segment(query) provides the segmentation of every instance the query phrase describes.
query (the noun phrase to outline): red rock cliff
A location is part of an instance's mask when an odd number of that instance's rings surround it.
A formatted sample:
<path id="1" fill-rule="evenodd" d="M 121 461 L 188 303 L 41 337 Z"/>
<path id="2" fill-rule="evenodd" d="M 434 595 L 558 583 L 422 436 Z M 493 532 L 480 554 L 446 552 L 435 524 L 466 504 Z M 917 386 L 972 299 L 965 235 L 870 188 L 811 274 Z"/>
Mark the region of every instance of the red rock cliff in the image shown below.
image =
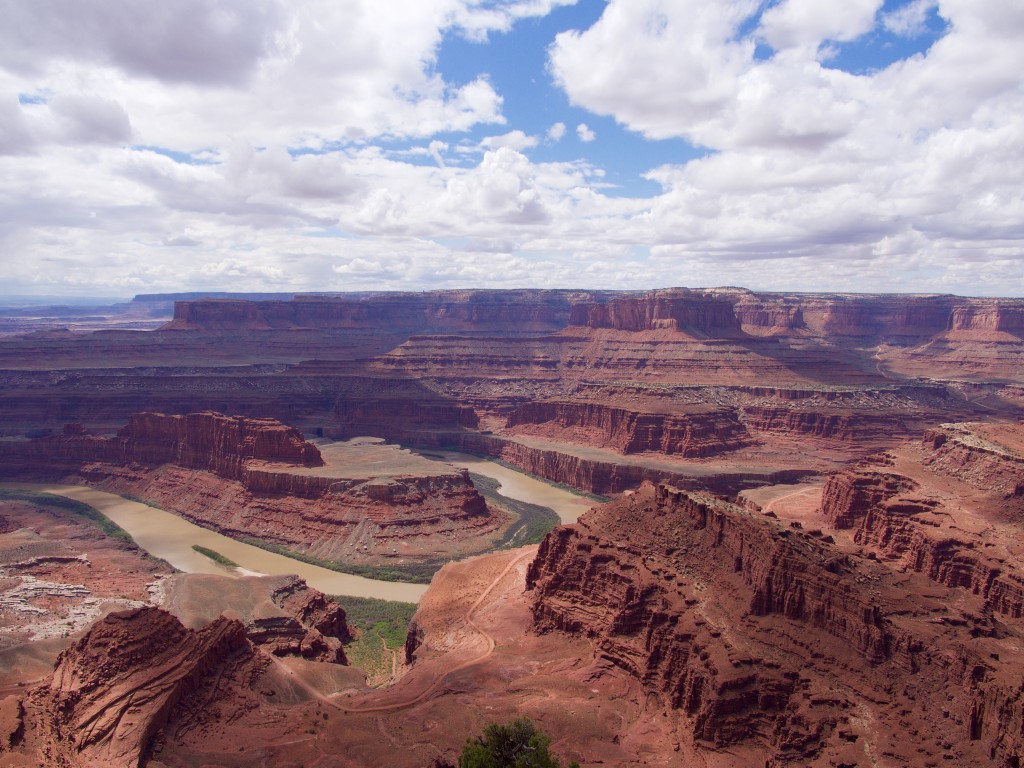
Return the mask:
<path id="1" fill-rule="evenodd" d="M 599 403 L 549 401 L 528 403 L 515 409 L 507 418 L 507 429 L 514 434 L 546 434 L 553 431 L 552 437 L 564 433 L 573 442 L 611 447 L 623 454 L 650 452 L 679 455 L 688 458 L 711 456 L 750 445 L 753 441 L 733 409 L 721 409 L 696 407 L 685 413 L 645 413 Z"/>
<path id="2" fill-rule="evenodd" d="M 76 767 L 107 766 L 114 768 L 135 768 L 142 765 L 156 733 L 174 716 L 179 703 L 199 693 L 206 679 L 233 658 L 252 653 L 242 623 L 221 618 L 199 631 L 188 630 L 173 616 L 155 607 L 110 614 L 96 623 L 87 635 L 59 656 L 53 678 L 34 691 L 33 698 L 38 709 L 43 756 L 47 765 Z"/>
<path id="3" fill-rule="evenodd" d="M 569 325 L 630 331 L 643 331 L 661 329 L 679 330 L 701 338 L 732 337 L 742 336 L 742 332 L 731 301 L 711 294 L 680 289 L 670 289 L 593 304 L 578 304 L 572 308 Z"/>
<path id="4" fill-rule="evenodd" d="M 598 656 L 638 679 L 666 710 L 680 715 L 681 738 L 716 748 L 733 746 L 758 749 L 747 757 L 749 764 L 834 766 L 859 764 L 865 755 L 885 753 L 894 763 L 926 764 L 933 760 L 963 767 L 989 763 L 1012 766 L 1024 753 L 1024 728 L 1016 716 L 1024 702 L 1019 625 L 995 625 L 972 596 L 962 613 L 949 610 L 957 592 L 936 594 L 934 585 L 921 590 L 885 564 L 842 553 L 818 532 L 804 532 L 706 496 L 646 485 L 632 496 L 586 513 L 576 526 L 559 527 L 544 540 L 528 574 L 536 629 L 542 632 L 558 631 L 590 637 Z"/>

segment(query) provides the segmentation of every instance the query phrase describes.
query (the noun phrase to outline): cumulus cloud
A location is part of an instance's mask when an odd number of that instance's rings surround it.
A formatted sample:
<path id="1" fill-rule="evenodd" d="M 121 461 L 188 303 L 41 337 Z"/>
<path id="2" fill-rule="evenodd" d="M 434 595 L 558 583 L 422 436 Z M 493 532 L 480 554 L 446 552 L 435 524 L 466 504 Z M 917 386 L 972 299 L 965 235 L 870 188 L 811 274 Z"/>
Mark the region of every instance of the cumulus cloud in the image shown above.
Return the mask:
<path id="1" fill-rule="evenodd" d="M 547 135 L 548 139 L 554 142 L 560 141 L 565 135 L 567 128 L 564 122 L 556 122 L 548 128 Z"/>
<path id="2" fill-rule="evenodd" d="M 923 0 L 886 14 L 878 2 L 610 0 L 590 29 L 560 34 L 549 49 L 549 71 L 576 109 L 551 127 L 506 125 L 502 96 L 487 76 L 447 83 L 433 66 L 446 33 L 479 38 L 562 3 L 556 0 L 497 4 L 472 0 L 400 0 L 387 15 L 368 0 L 312 0 L 169 4 L 149 52 L 122 38 L 136 5 L 128 0 L 22 3 L 0 1 L 0 8 L 18 23 L 0 28 L 0 251 L 6 284 L 26 292 L 201 289 L 304 290 L 556 284 L 632 288 L 677 285 L 743 284 L 763 289 L 947 291 L 1024 294 L 1024 188 L 1020 183 L 1024 143 L 1024 6 L 1015 0 Z M 646 176 L 659 190 L 645 197 L 609 193 L 603 169 L 582 158 L 560 162 L 536 158 L 587 151 L 576 142 L 557 144 L 576 125 L 578 139 L 594 138 L 579 109 L 605 115 L 640 135 L 706 147 L 696 159 L 651 168 Z M 824 60 L 824 49 L 883 28 L 910 37 L 937 12 L 946 25 L 946 35 L 918 54 L 864 75 L 842 71 Z M 188 63 L 163 53 L 179 42 L 183 12 L 197 13 L 197 38 L 222 47 Z M 592 147 L 613 146 L 610 127 Z M 47 28 L 45 11 L 68 19 Z"/>
<path id="3" fill-rule="evenodd" d="M 530 136 L 518 129 L 502 135 L 485 137 L 481 142 L 481 147 L 488 149 L 495 149 L 505 147 L 519 151 L 537 146 L 539 140 L 534 136 Z"/>
<path id="4" fill-rule="evenodd" d="M 578 138 L 583 142 L 591 142 L 595 140 L 596 136 L 595 132 L 588 127 L 586 123 L 581 123 L 577 125 L 576 130 Z"/>
<path id="5" fill-rule="evenodd" d="M 30 4 L 9 0 L 1 5 L 5 22 L 0 29 L 0 66 L 38 75 L 54 62 L 81 61 L 115 67 L 127 74 L 174 82 L 203 83 L 236 83 L 249 79 L 262 59 L 280 50 L 288 31 L 284 4 L 271 0 L 228 0 L 214 4 L 198 0 L 181 0 L 171 3 L 140 3 L 129 0 L 34 0 Z"/>
<path id="6" fill-rule="evenodd" d="M 826 40 L 847 41 L 855 39 L 873 29 L 875 16 L 883 4 L 883 0 L 846 0 L 824 4 L 819 0 L 784 0 L 765 11 L 761 18 L 760 33 L 771 46 L 777 49 L 801 46 L 817 47 Z"/>
<path id="7" fill-rule="evenodd" d="M 907 37 L 916 37 L 925 32 L 928 16 L 937 6 L 937 0 L 914 0 L 909 4 L 883 15 L 882 19 L 883 25 L 886 29 L 894 34 Z"/>

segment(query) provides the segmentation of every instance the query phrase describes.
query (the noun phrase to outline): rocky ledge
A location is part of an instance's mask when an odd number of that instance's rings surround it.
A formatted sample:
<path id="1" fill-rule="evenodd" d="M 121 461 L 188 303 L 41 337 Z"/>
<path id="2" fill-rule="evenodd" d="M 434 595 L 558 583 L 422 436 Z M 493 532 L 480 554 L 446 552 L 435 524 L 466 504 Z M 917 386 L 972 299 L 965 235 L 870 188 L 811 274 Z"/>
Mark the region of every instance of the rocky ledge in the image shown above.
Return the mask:
<path id="1" fill-rule="evenodd" d="M 933 581 L 912 579 L 878 561 L 843 550 L 819 531 L 800 529 L 710 496 L 647 484 L 634 494 L 585 514 L 576 526 L 559 527 L 544 540 L 528 574 L 537 631 L 562 632 L 589 637 L 599 657 L 642 682 L 656 708 L 678 721 L 679 738 L 696 747 L 752 750 L 751 759 L 766 765 L 857 765 L 874 755 L 893 762 L 920 765 L 1016 765 L 1024 753 L 1021 628 L 1011 614 L 996 622 L 980 597 L 959 583 L 948 589 Z"/>
<path id="2" fill-rule="evenodd" d="M 110 614 L 100 621 L 78 642 L 60 655 L 52 679 L 35 690 L 31 696 L 37 714 L 41 756 L 51 766 L 133 768 L 143 764 L 157 734 L 171 721 L 184 717 L 190 704 L 216 693 L 216 685 L 226 667 L 253 663 L 253 651 L 241 622 L 221 618 L 199 631 L 188 630 L 170 614 L 154 607 Z"/>

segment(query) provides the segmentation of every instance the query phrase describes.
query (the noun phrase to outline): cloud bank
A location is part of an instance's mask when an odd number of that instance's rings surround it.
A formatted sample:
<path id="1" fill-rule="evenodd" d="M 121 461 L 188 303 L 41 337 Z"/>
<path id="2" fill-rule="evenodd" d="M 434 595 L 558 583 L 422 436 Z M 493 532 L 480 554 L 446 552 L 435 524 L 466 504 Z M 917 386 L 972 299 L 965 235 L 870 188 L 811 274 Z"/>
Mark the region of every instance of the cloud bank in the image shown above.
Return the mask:
<path id="1" fill-rule="evenodd" d="M 479 42 L 569 3 L 565 0 L 496 3 L 479 0 L 406 0 L 382 6 L 365 0 L 233 0 L 142 5 L 128 0 L 0 0 L 0 254 L 9 291 L 25 293 L 97 293 L 200 289 L 279 291 L 545 285 L 639 288 L 663 285 L 737 285 L 780 290 L 898 290 L 1022 295 L 1024 288 L 1024 6 L 1014 0 L 914 0 L 887 12 L 879 0 L 785 0 L 768 6 L 754 0 L 611 0 L 592 27 L 559 33 L 547 49 L 551 85 L 594 119 L 552 114 L 535 133 L 509 122 L 502 94 L 486 71 L 460 81 L 446 80 L 437 68 L 438 52 L 451 35 Z M 657 191 L 641 198 L 613 189 L 592 150 L 613 141 L 601 118 L 641 136 L 701 148 L 695 160 L 652 163 L 644 175 Z M 897 44 L 923 35 L 931 23 L 944 30 L 930 46 L 869 69 L 841 65 L 843 53 L 888 34 Z"/>

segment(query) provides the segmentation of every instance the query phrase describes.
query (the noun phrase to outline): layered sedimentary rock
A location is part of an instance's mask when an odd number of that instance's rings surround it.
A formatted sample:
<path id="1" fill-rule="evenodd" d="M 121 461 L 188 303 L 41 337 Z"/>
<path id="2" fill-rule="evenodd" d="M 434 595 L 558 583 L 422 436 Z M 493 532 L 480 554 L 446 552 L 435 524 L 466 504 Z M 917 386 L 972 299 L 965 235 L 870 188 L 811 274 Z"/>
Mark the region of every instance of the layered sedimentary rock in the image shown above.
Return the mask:
<path id="1" fill-rule="evenodd" d="M 323 558 L 356 561 L 392 556 L 439 557 L 454 546 L 481 549 L 506 519 L 490 510 L 465 471 L 425 461 L 407 471 L 386 466 L 401 461 L 398 451 L 360 472 L 358 455 L 347 454 L 327 467 L 319 450 L 293 429 L 270 419 L 256 420 L 207 413 L 182 416 L 139 414 L 114 438 L 93 437 L 72 427 L 69 434 L 34 440 L 0 440 L 0 478 L 45 480 L 78 479 L 105 490 L 139 496 L 198 523 L 235 536 L 254 537 Z"/>
<path id="2" fill-rule="evenodd" d="M 927 431 L 923 438 L 924 445 L 929 449 L 924 459 L 924 464 L 934 471 L 954 477 L 976 488 L 997 493 L 1014 500 L 1024 497 L 1024 455 L 1022 439 L 1024 435 L 1024 423 L 1004 425 L 1000 428 L 989 424 L 945 424 Z"/>
<path id="3" fill-rule="evenodd" d="M 724 338 L 741 335 L 740 324 L 730 300 L 714 293 L 681 289 L 648 292 L 644 295 L 615 298 L 603 303 L 575 305 L 569 319 L 570 325 L 630 331 L 641 331 L 665 329 L 689 334 L 701 338 Z"/>
<path id="4" fill-rule="evenodd" d="M 505 431 L 515 434 L 538 434 L 548 436 L 566 436 L 568 442 L 596 444 L 601 447 L 610 447 L 624 454 L 651 452 L 690 458 L 711 456 L 750 445 L 753 440 L 733 409 L 698 407 L 682 413 L 646 413 L 599 403 L 575 402 L 534 402 L 519 407 L 508 416 Z"/>
<path id="5" fill-rule="evenodd" d="M 1011 425 L 950 425 L 927 434 L 919 449 L 909 447 L 861 462 L 858 466 L 831 476 L 825 483 L 821 503 L 821 516 L 837 529 L 852 529 L 854 542 L 946 586 L 963 588 L 982 599 L 985 611 L 1018 619 L 1024 615 L 1024 577 L 1016 569 L 1022 552 L 1018 528 L 1022 506 L 1019 489 L 1024 480 L 1024 460 L 1020 454 L 982 438 L 982 434 L 1004 431 Z"/>
<path id="6" fill-rule="evenodd" d="M 600 656 L 638 679 L 666 711 L 678 715 L 681 737 L 698 746 L 756 748 L 766 765 L 854 765 L 873 756 L 914 764 L 1016 764 L 1024 747 L 1024 733 L 1015 715 L 1022 705 L 1019 639 L 1021 626 L 994 623 L 968 585 L 955 583 L 950 589 L 913 582 L 883 564 L 842 550 L 818 531 L 805 531 L 714 499 L 665 487 L 646 486 L 632 496 L 585 514 L 576 526 L 557 528 L 543 543 L 528 575 L 536 627 L 542 632 L 556 631 L 589 636 Z"/>
<path id="7" fill-rule="evenodd" d="M 898 413 L 880 413 L 867 411 L 819 410 L 808 410 L 771 406 L 746 406 L 743 411 L 747 428 L 756 433 L 774 433 L 786 435 L 799 435 L 836 440 L 842 442 L 862 441 L 880 437 L 902 437 L 913 431 Z"/>
<path id="8" fill-rule="evenodd" d="M 710 491 L 729 495 L 747 487 L 794 481 L 801 477 L 817 474 L 817 470 L 804 464 L 790 462 L 784 468 L 752 464 L 718 467 L 713 464 L 686 464 L 639 457 L 622 456 L 615 451 L 583 448 L 529 437 L 511 438 L 496 435 L 460 432 L 433 434 L 425 444 L 431 447 L 453 447 L 459 450 L 505 461 L 527 473 L 595 494 L 612 494 L 635 488 L 645 481 L 668 481 L 685 488 Z"/>
<path id="9" fill-rule="evenodd" d="M 181 716 L 181 706 L 191 700 L 214 694 L 213 679 L 228 666 L 252 663 L 252 647 L 246 640 L 243 624 L 223 618 L 198 631 L 186 630 L 174 616 L 154 607 L 110 614 L 98 622 L 80 641 L 60 655 L 53 677 L 33 692 L 33 702 L 38 712 L 41 752 L 48 766 L 102 766 L 133 768 L 142 764 L 157 734 L 173 719 Z"/>
<path id="10" fill-rule="evenodd" d="M 271 329 L 305 327 L 321 329 L 328 328 L 383 329 L 390 332 L 421 333 L 434 331 L 499 332 L 506 334 L 550 332 L 565 325 L 573 303 L 599 295 L 595 292 L 523 290 L 503 291 L 467 290 L 463 291 L 325 296 L 299 294 L 291 301 L 244 301 L 224 299 L 175 302 L 173 321 L 167 326 L 167 330 L 186 330 Z"/>
<path id="11" fill-rule="evenodd" d="M 316 446 L 305 441 L 300 431 L 270 419 L 250 419 L 207 412 L 179 416 L 153 413 L 134 414 L 113 439 L 90 435 L 80 424 L 67 424 L 61 435 L 29 440 L 0 441 L 0 472 L 15 473 L 35 472 L 53 475 L 85 462 L 102 462 L 156 466 L 170 464 L 211 472 L 228 479 L 243 480 L 250 460 L 306 467 L 323 466 L 323 461 Z"/>
<path id="12" fill-rule="evenodd" d="M 282 615 L 275 616 L 268 612 L 263 615 L 254 614 L 247 629 L 248 638 L 278 656 L 293 655 L 329 663 L 348 664 L 342 645 L 351 639 L 344 609 L 322 593 L 307 586 L 304 581 L 296 577 L 278 577 L 270 593 L 271 602 L 281 609 Z"/>

